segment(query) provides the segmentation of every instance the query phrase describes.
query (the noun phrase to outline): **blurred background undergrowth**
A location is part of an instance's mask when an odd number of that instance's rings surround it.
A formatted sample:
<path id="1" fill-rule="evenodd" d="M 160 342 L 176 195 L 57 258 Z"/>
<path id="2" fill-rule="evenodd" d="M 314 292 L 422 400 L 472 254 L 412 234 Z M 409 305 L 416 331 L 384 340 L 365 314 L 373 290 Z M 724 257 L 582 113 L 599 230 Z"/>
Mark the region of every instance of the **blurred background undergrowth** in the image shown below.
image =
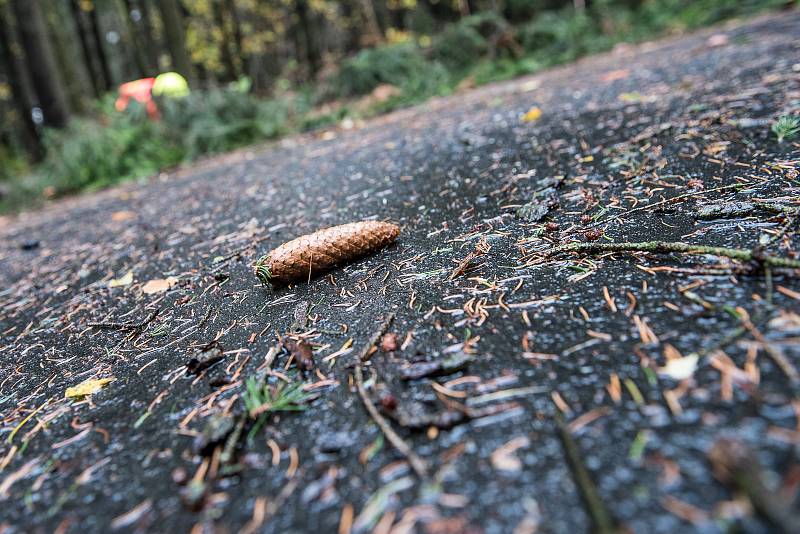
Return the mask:
<path id="1" fill-rule="evenodd" d="M 16 210 L 62 195 L 100 188 L 125 180 L 144 178 L 182 163 L 287 135 L 357 120 L 470 87 L 530 73 L 611 48 L 620 43 L 632 43 L 792 4 L 784 0 L 363 0 L 185 0 L 0 0 L 0 115 L 0 211 Z M 160 119 L 154 121 L 143 106 L 133 100 L 124 111 L 116 111 L 117 86 L 128 81 L 170 70 L 180 72 L 192 90 L 183 98 L 155 98 Z M 32 35 L 50 42 L 40 61 L 32 63 L 28 48 Z"/>

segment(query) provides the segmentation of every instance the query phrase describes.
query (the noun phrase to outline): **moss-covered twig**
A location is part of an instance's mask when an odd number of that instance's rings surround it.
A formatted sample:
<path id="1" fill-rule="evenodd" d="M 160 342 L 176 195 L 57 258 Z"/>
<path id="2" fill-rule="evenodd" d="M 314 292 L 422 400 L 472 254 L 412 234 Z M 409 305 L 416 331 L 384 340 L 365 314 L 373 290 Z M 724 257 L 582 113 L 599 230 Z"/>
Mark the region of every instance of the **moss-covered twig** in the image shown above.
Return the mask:
<path id="1" fill-rule="evenodd" d="M 756 262 L 769 267 L 779 268 L 800 269 L 800 260 L 781 257 L 746 249 L 698 245 L 681 242 L 647 241 L 648 242 L 588 243 L 572 243 L 559 246 L 544 252 L 545 258 L 568 252 L 580 252 L 588 254 L 594 254 L 608 252 L 639 252 L 662 253 L 679 253 L 693 255 L 711 255 L 730 258 L 744 262 Z"/>
<path id="2" fill-rule="evenodd" d="M 652 210 L 673 203 L 679 202 L 686 199 L 710 193 L 732 189 L 736 189 L 748 187 L 755 184 L 751 182 L 749 183 L 740 183 L 730 184 L 711 189 L 705 189 L 683 194 L 650 204 L 643 205 L 638 207 L 632 208 L 620 213 L 615 214 L 611 217 L 595 221 L 582 227 L 582 229 L 587 229 L 611 222 L 612 220 L 638 212 Z"/>
<path id="3" fill-rule="evenodd" d="M 695 214 L 696 219 L 713 219 L 742 217 L 756 215 L 762 211 L 787 215 L 796 215 L 800 209 L 793 206 L 788 206 L 772 202 L 753 200 L 755 201 L 731 202 L 727 202 L 711 204 L 700 207 Z"/>

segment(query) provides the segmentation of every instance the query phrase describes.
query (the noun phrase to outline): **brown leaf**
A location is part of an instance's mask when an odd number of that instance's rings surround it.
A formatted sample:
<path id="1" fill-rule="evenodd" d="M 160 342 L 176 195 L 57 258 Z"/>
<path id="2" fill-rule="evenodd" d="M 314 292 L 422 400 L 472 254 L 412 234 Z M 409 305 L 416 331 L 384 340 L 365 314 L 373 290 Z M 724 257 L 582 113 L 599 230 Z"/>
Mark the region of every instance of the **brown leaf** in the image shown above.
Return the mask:
<path id="1" fill-rule="evenodd" d="M 166 279 L 157 279 L 151 280 L 145 283 L 142 288 L 143 293 L 148 294 L 160 293 L 168 290 L 178 282 L 178 279 L 174 277 L 169 277 Z"/>
<path id="2" fill-rule="evenodd" d="M 131 211 L 126 210 L 118 211 L 111 214 L 111 220 L 115 222 L 120 222 L 130 220 L 136 217 L 136 213 Z"/>
<path id="3" fill-rule="evenodd" d="M 294 358 L 296 365 L 303 371 L 310 371 L 314 369 L 315 363 L 313 357 L 313 349 L 309 343 L 303 340 L 298 341 L 290 340 L 286 343 L 286 347 Z"/>
<path id="4" fill-rule="evenodd" d="M 390 332 L 384 335 L 381 342 L 381 350 L 384 352 L 392 352 L 397 350 L 399 346 L 398 343 L 398 334 Z"/>
<path id="5" fill-rule="evenodd" d="M 490 460 L 494 469 L 502 471 L 519 471 L 522 467 L 522 463 L 515 454 L 518 449 L 528 446 L 530 442 L 526 436 L 521 436 L 511 440 L 505 444 L 499 447 L 491 453 Z"/>

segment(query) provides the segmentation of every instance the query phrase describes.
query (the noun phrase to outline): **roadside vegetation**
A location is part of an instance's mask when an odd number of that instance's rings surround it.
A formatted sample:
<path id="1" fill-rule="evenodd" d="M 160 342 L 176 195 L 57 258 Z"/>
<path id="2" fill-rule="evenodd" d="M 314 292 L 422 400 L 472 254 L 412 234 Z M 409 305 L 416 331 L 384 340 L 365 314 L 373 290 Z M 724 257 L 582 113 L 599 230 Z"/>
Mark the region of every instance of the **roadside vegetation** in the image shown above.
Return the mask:
<path id="1" fill-rule="evenodd" d="M 623 42 L 636 42 L 756 13 L 761 10 L 786 6 L 785 0 L 653 0 L 642 2 L 596 1 L 582 11 L 571 7 L 543 12 L 528 10 L 525 2 L 512 2 L 513 23 L 494 12 L 484 12 L 462 18 L 435 35 L 395 32 L 385 44 L 363 50 L 339 63 L 337 70 L 321 77 L 317 84 L 294 87 L 286 80 L 279 81 L 270 99 L 255 97 L 247 78 L 210 90 L 194 90 L 187 98 L 160 101 L 161 120 L 151 121 L 141 106 L 131 105 L 123 114 L 114 110 L 112 95 L 98 102 L 89 117 L 73 119 L 65 129 L 47 129 L 44 138 L 45 158 L 33 168 L 11 152 L 0 153 L 0 211 L 16 210 L 54 197 L 105 187 L 125 180 L 142 179 L 185 162 L 300 132 L 365 118 L 471 87 L 535 72 L 605 50 Z M 780 125 L 780 138 L 791 137 L 793 129 Z"/>

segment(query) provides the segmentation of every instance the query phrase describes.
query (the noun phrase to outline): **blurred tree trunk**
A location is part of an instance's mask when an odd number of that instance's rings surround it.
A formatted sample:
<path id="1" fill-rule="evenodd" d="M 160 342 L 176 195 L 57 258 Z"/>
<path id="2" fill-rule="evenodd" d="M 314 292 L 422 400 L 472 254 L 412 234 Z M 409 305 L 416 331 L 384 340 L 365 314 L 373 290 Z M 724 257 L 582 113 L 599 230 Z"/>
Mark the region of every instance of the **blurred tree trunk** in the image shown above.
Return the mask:
<path id="1" fill-rule="evenodd" d="M 95 63 L 92 49 L 88 37 L 89 33 L 83 13 L 79 5 L 79 0 L 70 0 L 70 5 L 74 21 L 77 28 L 77 33 L 84 58 L 84 63 L 87 70 L 95 97 L 100 97 L 103 91 L 102 82 Z"/>
<path id="2" fill-rule="evenodd" d="M 250 70 L 251 58 L 244 48 L 244 39 L 240 20 L 240 16 L 234 0 L 225 0 L 233 31 L 233 37 L 237 54 L 241 62 L 241 72 L 249 76 Z"/>
<path id="3" fill-rule="evenodd" d="M 378 44 L 383 40 L 384 36 L 379 25 L 374 5 L 372 0 L 359 0 L 362 15 L 366 24 L 366 28 L 364 32 L 364 36 L 362 42 L 367 46 L 374 46 Z"/>
<path id="4" fill-rule="evenodd" d="M 67 2 L 49 2 L 47 8 L 43 13 L 51 40 L 57 66 L 61 74 L 70 110 L 76 114 L 84 114 L 93 95 L 93 90 L 89 74 L 85 67 L 80 47 L 76 41 L 74 31 L 70 24 L 65 22 L 71 19 L 70 9 Z"/>
<path id="5" fill-rule="evenodd" d="M 124 18 L 132 45 L 135 63 L 139 73 L 139 77 L 151 76 L 155 74 L 156 68 L 148 54 L 148 47 L 145 43 L 140 31 L 142 20 L 141 11 L 133 0 L 124 0 Z M 134 13 L 138 13 L 138 19 L 134 19 Z"/>
<path id="6" fill-rule="evenodd" d="M 305 53 L 305 58 L 309 69 L 310 79 L 315 79 L 321 68 L 321 57 L 314 31 L 312 27 L 312 19 L 307 0 L 296 0 L 296 13 L 298 22 L 297 35 L 302 37 L 301 48 L 303 48 Z"/>
<path id="7" fill-rule="evenodd" d="M 225 12 L 225 7 L 220 0 L 214 0 L 212 8 L 216 25 L 219 27 L 222 36 L 221 49 L 221 58 L 225 72 L 225 76 L 228 82 L 235 80 L 239 77 L 238 70 L 232 50 L 231 45 L 234 38 L 230 33 L 226 19 Z"/>
<path id="8" fill-rule="evenodd" d="M 186 47 L 182 16 L 178 0 L 158 0 L 158 5 L 160 10 L 164 32 L 172 61 L 172 66 L 175 71 L 186 77 L 191 86 L 196 83 L 195 72 Z"/>
<path id="9" fill-rule="evenodd" d="M 114 85 L 114 81 L 111 72 L 104 46 L 104 38 L 102 30 L 100 26 L 97 10 L 98 8 L 95 2 L 88 4 L 90 8 L 87 13 L 89 20 L 91 32 L 94 42 L 95 51 L 99 66 L 99 71 L 102 75 L 101 79 L 102 83 L 102 88 L 106 91 L 111 91 Z"/>
<path id="10" fill-rule="evenodd" d="M 153 67 L 153 74 L 155 74 L 160 70 L 159 59 L 159 52 L 153 29 L 152 19 L 148 0 L 138 0 L 138 6 L 141 16 L 140 24 L 146 51 L 147 51 L 148 63 Z"/>
<path id="11" fill-rule="evenodd" d="M 12 4 L 16 18 L 20 41 L 27 58 L 27 64 L 33 86 L 38 98 L 38 102 L 44 116 L 44 124 L 58 128 L 65 126 L 69 118 L 69 110 L 63 84 L 56 63 L 43 14 L 38 0 L 13 0 Z"/>
<path id="12" fill-rule="evenodd" d="M 32 160 L 37 162 L 43 156 L 40 136 L 32 119 L 31 112 L 32 106 L 27 93 L 23 84 L 23 68 L 18 57 L 14 52 L 14 43 L 7 12 L 4 5 L 0 4 L 0 64 L 7 77 L 7 81 L 10 87 L 14 106 L 22 126 L 22 140 Z"/>

